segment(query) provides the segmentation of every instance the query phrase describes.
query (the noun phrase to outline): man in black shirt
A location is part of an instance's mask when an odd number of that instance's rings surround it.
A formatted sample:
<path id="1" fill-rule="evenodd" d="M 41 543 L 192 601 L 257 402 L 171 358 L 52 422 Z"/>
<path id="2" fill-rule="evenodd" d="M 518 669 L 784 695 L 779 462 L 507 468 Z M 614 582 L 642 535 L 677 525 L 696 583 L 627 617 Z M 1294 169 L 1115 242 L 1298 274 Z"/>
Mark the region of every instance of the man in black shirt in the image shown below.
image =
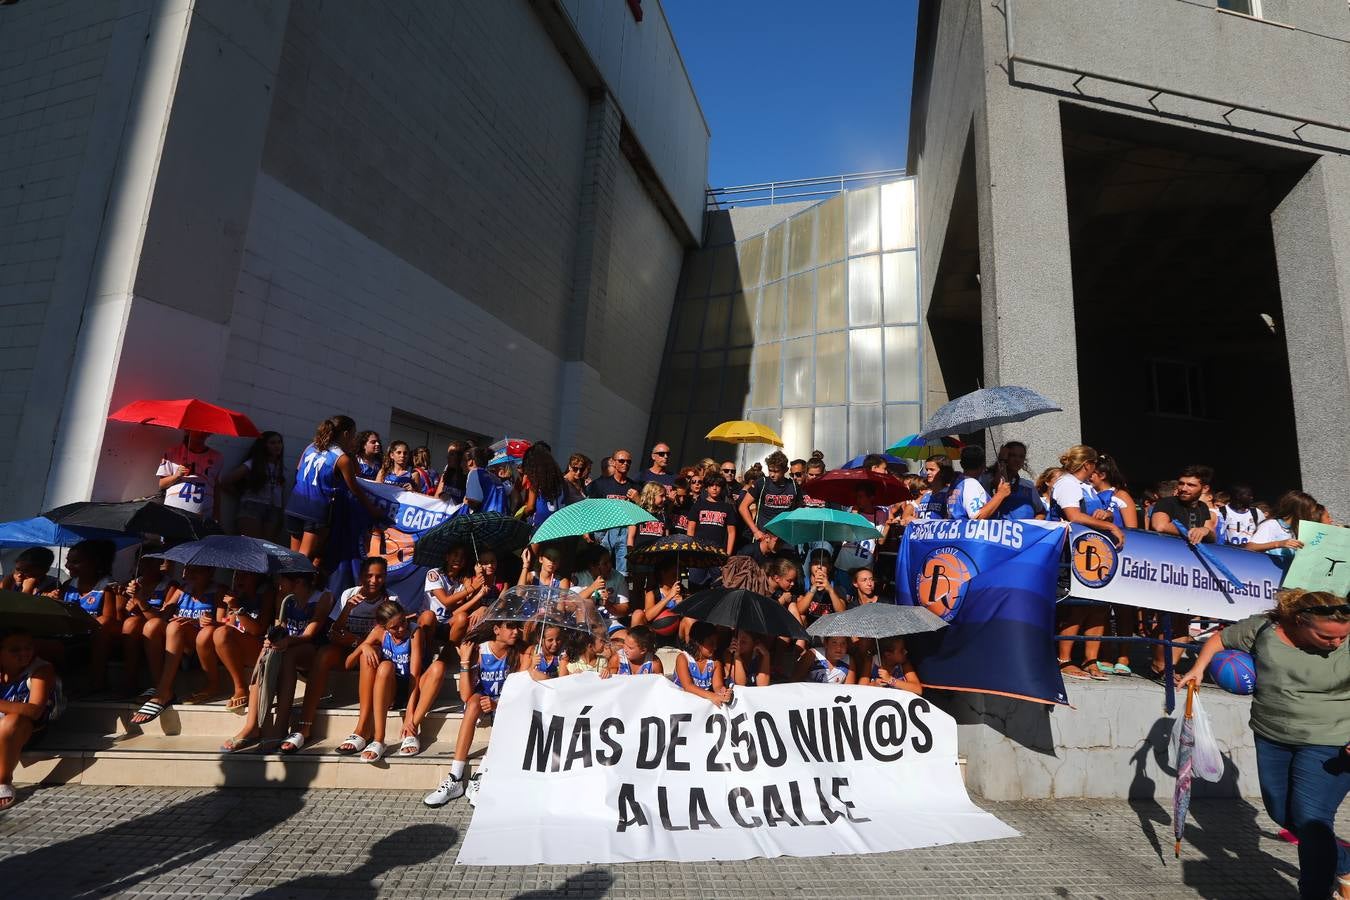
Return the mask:
<path id="1" fill-rule="evenodd" d="M 1157 532 L 1185 537 L 1192 545 L 1202 542 L 1211 543 L 1216 541 L 1217 519 L 1216 513 L 1202 500 L 1202 494 L 1208 489 L 1213 477 L 1212 467 L 1201 465 L 1190 465 L 1183 470 L 1176 483 L 1175 495 L 1160 498 L 1153 508 L 1150 519 L 1150 527 Z M 1184 530 L 1179 530 L 1176 523 L 1180 523 Z"/>
<path id="2" fill-rule="evenodd" d="M 651 450 L 652 466 L 642 474 L 644 482 L 656 482 L 667 488 L 667 497 L 672 497 L 675 474 L 670 472 L 668 468 L 670 453 L 669 445 L 664 442 L 658 442 Z"/>
<path id="3" fill-rule="evenodd" d="M 627 449 L 619 449 L 609 458 L 613 474 L 595 479 L 587 488 L 587 498 L 626 500 L 636 503 L 639 497 L 642 484 L 627 477 L 632 465 L 632 455 Z M 627 527 L 595 533 L 594 537 L 602 545 L 609 549 L 613 555 L 615 570 L 623 577 L 627 578 Z"/>

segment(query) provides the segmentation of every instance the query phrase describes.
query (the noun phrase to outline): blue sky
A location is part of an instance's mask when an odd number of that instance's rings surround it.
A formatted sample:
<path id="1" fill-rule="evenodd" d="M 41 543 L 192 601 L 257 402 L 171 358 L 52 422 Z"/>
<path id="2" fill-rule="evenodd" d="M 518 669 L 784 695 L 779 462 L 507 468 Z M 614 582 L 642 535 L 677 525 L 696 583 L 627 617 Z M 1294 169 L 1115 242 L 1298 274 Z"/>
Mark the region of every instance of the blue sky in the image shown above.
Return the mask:
<path id="1" fill-rule="evenodd" d="M 663 5 L 712 132 L 708 181 L 715 187 L 904 167 L 918 0 L 663 0 Z"/>

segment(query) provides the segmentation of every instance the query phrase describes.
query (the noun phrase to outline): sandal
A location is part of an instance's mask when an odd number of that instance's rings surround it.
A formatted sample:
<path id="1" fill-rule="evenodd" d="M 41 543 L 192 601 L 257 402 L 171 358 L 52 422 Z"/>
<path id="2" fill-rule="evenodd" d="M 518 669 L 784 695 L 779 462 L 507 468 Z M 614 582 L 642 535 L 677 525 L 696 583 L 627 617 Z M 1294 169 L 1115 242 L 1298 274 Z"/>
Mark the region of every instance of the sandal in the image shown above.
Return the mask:
<path id="1" fill-rule="evenodd" d="M 259 743 L 259 737 L 249 737 L 241 738 L 231 737 L 224 742 L 220 748 L 223 753 L 234 753 Z"/>
<path id="2" fill-rule="evenodd" d="M 397 753 L 398 756 L 405 757 L 409 757 L 417 755 L 421 750 L 419 738 L 415 735 L 410 735 L 403 738 Z"/>
<path id="3" fill-rule="evenodd" d="M 280 744 L 278 749 L 281 754 L 286 755 L 291 755 L 297 752 L 305 746 L 307 738 L 301 731 L 296 731 L 289 734 Z M 312 723 L 304 722 L 298 722 L 297 725 L 309 725 Z"/>
<path id="4" fill-rule="evenodd" d="M 1085 673 L 1086 677 L 1092 680 L 1104 681 L 1109 680 L 1109 677 L 1100 671 L 1098 660 L 1094 659 L 1084 661 L 1081 670 Z"/>
<path id="5" fill-rule="evenodd" d="M 359 735 L 352 733 L 336 748 L 336 752 L 340 755 L 353 755 L 360 752 L 368 745 L 365 739 Z"/>
<path id="6" fill-rule="evenodd" d="M 373 764 L 382 760 L 386 749 L 384 744 L 380 741 L 371 741 L 364 749 L 361 754 L 361 759 L 366 762 Z"/>
<path id="7" fill-rule="evenodd" d="M 1059 660 L 1059 668 L 1062 676 L 1074 679 L 1085 680 L 1092 678 L 1088 674 L 1078 667 L 1070 660 Z"/>
<path id="8" fill-rule="evenodd" d="M 173 703 L 172 699 L 162 703 L 152 697 L 140 706 L 131 719 L 131 725 L 142 725 L 150 723 L 156 719 Z"/>
<path id="9" fill-rule="evenodd" d="M 1116 663 L 1112 668 L 1114 675 L 1130 676 L 1133 675 L 1132 670 L 1128 664 L 1122 663 Z"/>
<path id="10" fill-rule="evenodd" d="M 183 702 L 189 705 L 200 705 L 210 702 L 216 695 L 218 691 L 199 690 L 188 697 Z"/>
<path id="11" fill-rule="evenodd" d="M 227 701 L 224 708 L 229 711 L 233 711 L 239 714 L 245 714 L 248 702 L 248 696 L 246 694 L 242 696 L 231 696 Z"/>
<path id="12" fill-rule="evenodd" d="M 13 786 L 9 784 L 0 784 L 0 813 L 14 806 L 17 802 L 17 795 Z"/>

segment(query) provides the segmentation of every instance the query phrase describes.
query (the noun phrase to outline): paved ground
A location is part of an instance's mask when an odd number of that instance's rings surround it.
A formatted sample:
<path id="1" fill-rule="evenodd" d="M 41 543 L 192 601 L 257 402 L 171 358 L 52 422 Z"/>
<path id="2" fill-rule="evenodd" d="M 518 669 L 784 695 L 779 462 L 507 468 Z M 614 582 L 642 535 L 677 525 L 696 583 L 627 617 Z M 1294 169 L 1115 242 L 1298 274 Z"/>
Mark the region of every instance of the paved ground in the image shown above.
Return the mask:
<path id="1" fill-rule="evenodd" d="M 676 865 L 664 862 L 606 867 L 471 868 L 454 866 L 455 852 L 470 815 L 463 800 L 437 811 L 421 806 L 420 795 L 407 792 L 166 789 L 66 786 L 21 791 L 26 800 L 0 818 L 0 891 L 10 897 L 249 897 L 318 900 L 387 896 L 405 898 L 660 898 L 847 896 L 851 897 L 1272 898 L 1293 896 L 1296 849 L 1277 839 L 1266 817 L 1246 801 L 1196 800 L 1181 862 L 1173 859 L 1169 813 L 1163 806 L 1112 801 L 1058 801 L 983 804 L 1025 835 L 1014 839 L 881 855 Z"/>

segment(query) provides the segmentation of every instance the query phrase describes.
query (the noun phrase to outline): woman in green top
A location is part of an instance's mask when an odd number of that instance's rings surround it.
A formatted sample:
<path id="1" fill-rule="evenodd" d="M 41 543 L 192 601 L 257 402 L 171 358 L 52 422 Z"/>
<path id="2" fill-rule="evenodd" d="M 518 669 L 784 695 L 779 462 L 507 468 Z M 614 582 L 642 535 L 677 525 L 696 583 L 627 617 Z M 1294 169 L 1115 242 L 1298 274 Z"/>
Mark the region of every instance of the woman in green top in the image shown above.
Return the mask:
<path id="1" fill-rule="evenodd" d="M 1350 897 L 1350 851 L 1336 841 L 1334 823 L 1338 807 L 1350 788 L 1350 763 L 1346 762 L 1350 741 L 1350 631 L 1350 602 L 1330 593 L 1291 589 L 1278 593 L 1276 608 L 1265 614 L 1249 617 L 1212 636 L 1203 647 L 1196 664 L 1179 683 L 1198 685 L 1212 658 L 1222 649 L 1240 649 L 1253 655 L 1256 671 L 1256 687 L 1250 711 L 1262 798 L 1269 816 L 1299 839 L 1300 897 L 1326 898 L 1336 882 L 1340 897 Z"/>

